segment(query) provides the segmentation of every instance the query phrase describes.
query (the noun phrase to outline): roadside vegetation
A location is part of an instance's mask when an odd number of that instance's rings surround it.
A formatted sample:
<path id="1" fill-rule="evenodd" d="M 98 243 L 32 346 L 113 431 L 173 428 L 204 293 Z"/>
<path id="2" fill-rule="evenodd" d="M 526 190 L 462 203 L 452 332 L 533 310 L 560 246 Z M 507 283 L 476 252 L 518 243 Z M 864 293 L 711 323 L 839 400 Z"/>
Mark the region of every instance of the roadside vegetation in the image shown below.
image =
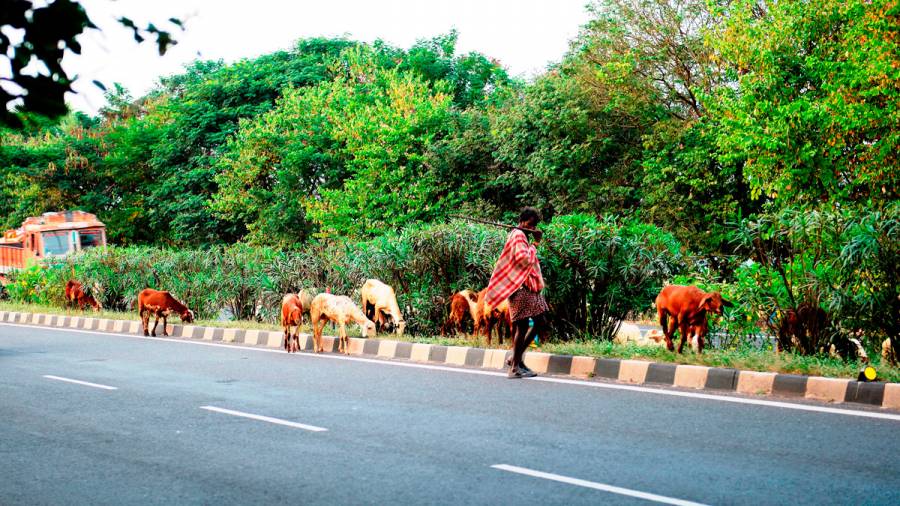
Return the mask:
<path id="1" fill-rule="evenodd" d="M 847 361 L 822 355 L 808 356 L 787 352 L 775 355 L 771 348 L 749 348 L 709 349 L 698 355 L 689 350 L 680 356 L 661 347 L 642 347 L 630 343 L 626 345 L 594 339 L 555 341 L 532 347 L 530 351 L 600 358 L 611 358 L 645 360 L 657 362 L 732 368 L 743 370 L 811 375 L 840 378 L 856 379 L 865 364 L 856 360 Z M 135 321 L 139 321 L 137 313 L 105 310 L 98 312 L 62 308 L 54 305 L 28 304 L 0 301 L 0 311 L 26 312 Z M 445 336 L 380 334 L 379 338 L 392 340 L 449 346 L 487 347 L 483 338 L 469 335 Z M 210 320 L 198 319 L 192 325 L 246 329 L 255 329 L 282 332 L 282 328 L 276 324 L 242 320 Z M 900 368 L 881 361 L 880 357 L 874 356 L 870 363 L 876 367 L 879 381 L 900 382 Z M 358 326 L 351 325 L 346 329 L 351 337 L 360 337 Z M 489 348 L 508 348 L 510 342 L 500 345 L 495 340 Z M 301 328 L 301 332 L 312 333 L 307 321 Z M 177 324 L 177 319 L 169 322 Z"/>
<path id="2" fill-rule="evenodd" d="M 292 48 L 239 62 L 197 61 L 141 98 L 111 86 L 107 106 L 95 118 L 75 112 L 57 121 L 21 113 L 22 127 L 0 132 L 0 226 L 17 227 L 25 217 L 68 208 L 83 208 L 105 221 L 112 246 L 14 272 L 6 292 L 12 302 L 61 306 L 64 281 L 77 277 L 109 310 L 128 311 L 143 287 L 171 290 L 202 318 L 275 324 L 281 295 L 304 288 L 351 295 L 371 276 L 394 286 L 413 338 L 432 339 L 446 315 L 448 297 L 456 290 L 484 288 L 505 236 L 500 230 L 455 219 L 458 215 L 510 221 L 522 205 L 536 205 L 547 217 L 540 254 L 552 310 L 553 346 L 599 354 L 646 353 L 609 344 L 622 320 L 653 313 L 652 300 L 665 283 L 693 284 L 720 292 L 737 305 L 711 326 L 728 337 L 698 360 L 848 375 L 856 366 L 821 358 L 831 343 L 859 339 L 874 362 L 886 337 L 900 346 L 900 61 L 895 48 L 900 11 L 893 0 L 784 2 L 673 0 L 599 0 L 591 5 L 591 18 L 556 65 L 528 82 L 509 75 L 500 62 L 477 52 L 458 54 L 455 32 L 423 40 L 408 48 L 336 38 L 301 39 Z M 821 336 L 799 335 L 792 354 L 772 359 L 764 345 L 789 316 L 809 307 L 825 310 L 829 324 Z"/>

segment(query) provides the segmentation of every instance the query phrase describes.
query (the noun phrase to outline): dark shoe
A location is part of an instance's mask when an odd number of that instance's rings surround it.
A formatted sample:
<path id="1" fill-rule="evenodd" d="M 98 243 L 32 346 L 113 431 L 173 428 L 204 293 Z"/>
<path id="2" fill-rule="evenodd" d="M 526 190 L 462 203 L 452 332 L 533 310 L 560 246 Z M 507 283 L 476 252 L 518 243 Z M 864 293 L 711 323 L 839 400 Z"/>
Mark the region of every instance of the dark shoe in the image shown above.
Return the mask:
<path id="1" fill-rule="evenodd" d="M 533 373 L 533 371 L 525 365 L 524 361 L 521 365 L 520 363 L 520 369 L 521 369 L 523 373 Z"/>
<path id="2" fill-rule="evenodd" d="M 520 369 L 511 367 L 509 371 L 508 372 L 508 378 L 511 379 L 518 379 L 523 378 L 525 373 Z"/>
<path id="3" fill-rule="evenodd" d="M 521 372 L 523 378 L 529 378 L 538 376 L 538 374 L 531 370 L 526 370 L 522 369 Z"/>

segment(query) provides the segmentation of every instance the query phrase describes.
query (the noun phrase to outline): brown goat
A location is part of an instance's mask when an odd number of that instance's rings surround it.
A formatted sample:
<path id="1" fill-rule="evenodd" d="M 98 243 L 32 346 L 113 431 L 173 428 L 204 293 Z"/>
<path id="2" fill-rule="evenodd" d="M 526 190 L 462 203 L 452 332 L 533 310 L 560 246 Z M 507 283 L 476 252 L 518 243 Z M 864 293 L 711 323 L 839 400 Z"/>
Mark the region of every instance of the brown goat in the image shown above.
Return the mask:
<path id="1" fill-rule="evenodd" d="M 139 293 L 137 301 L 138 305 L 138 311 L 142 321 L 144 336 L 151 335 L 156 336 L 155 332 L 159 322 L 160 316 L 163 320 L 163 335 L 167 337 L 167 317 L 172 313 L 178 314 L 184 323 L 189 323 L 193 322 L 194 318 L 193 312 L 175 298 L 167 291 L 159 291 L 148 288 Z M 155 321 L 152 332 L 148 332 L 149 322 L 149 318 L 151 314 L 155 315 Z"/>
<path id="2" fill-rule="evenodd" d="M 288 352 L 295 352 L 299 351 L 299 334 L 303 319 L 303 309 L 300 297 L 296 294 L 291 293 L 284 296 L 282 302 L 282 309 L 281 324 L 284 329 L 284 334 L 283 347 Z M 296 326 L 295 333 L 291 334 L 291 326 Z"/>
<path id="3" fill-rule="evenodd" d="M 450 312 L 448 317 L 442 326 L 441 331 L 441 336 L 446 335 L 448 330 L 454 333 L 459 332 L 465 333 L 465 322 L 467 318 L 473 320 L 473 329 L 477 313 L 477 294 L 469 290 L 462 290 L 452 295 L 450 302 Z"/>
<path id="4" fill-rule="evenodd" d="M 708 333 L 707 312 L 721 315 L 724 307 L 732 307 L 732 303 L 722 298 L 719 292 L 705 292 L 693 286 L 670 285 L 663 288 L 656 299 L 656 304 L 661 326 L 665 334 L 666 346 L 669 351 L 674 351 L 673 336 L 677 329 L 681 335 L 677 352 L 682 354 L 684 345 L 689 336 L 696 334 L 698 343 L 698 353 L 702 353 L 704 339 Z"/>
<path id="5" fill-rule="evenodd" d="M 806 303 L 800 303 L 796 309 L 791 308 L 784 310 L 777 329 L 778 339 L 776 345 L 776 352 L 785 351 L 790 351 L 796 348 L 803 354 L 815 353 L 819 348 L 820 343 L 824 343 L 829 322 L 828 314 L 818 306 Z"/>
<path id="6" fill-rule="evenodd" d="M 65 295 L 66 305 L 72 305 L 77 308 L 83 310 L 86 306 L 91 306 L 95 312 L 99 312 L 102 308 L 99 302 L 92 296 L 86 293 L 83 286 L 80 282 L 73 280 L 68 280 L 65 286 Z"/>
<path id="7" fill-rule="evenodd" d="M 513 330 L 509 310 L 509 300 L 504 300 L 494 308 L 490 308 L 486 307 L 485 299 L 487 288 L 478 293 L 476 308 L 475 331 L 476 335 L 485 334 L 487 346 L 491 345 L 493 330 L 496 325 L 498 341 L 502 346 L 504 333 L 512 341 Z"/>

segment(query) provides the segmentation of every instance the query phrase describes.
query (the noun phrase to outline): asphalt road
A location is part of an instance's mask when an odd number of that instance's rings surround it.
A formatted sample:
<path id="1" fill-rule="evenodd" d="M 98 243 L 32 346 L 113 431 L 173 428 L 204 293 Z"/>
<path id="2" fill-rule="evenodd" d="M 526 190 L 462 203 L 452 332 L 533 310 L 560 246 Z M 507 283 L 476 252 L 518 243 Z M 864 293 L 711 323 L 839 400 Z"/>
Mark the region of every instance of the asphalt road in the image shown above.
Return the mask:
<path id="1" fill-rule="evenodd" d="M 329 358 L 264 350 L 0 325 L 0 504 L 565 504 L 648 504 L 678 500 L 712 504 L 900 504 L 900 419 L 881 419 L 664 395 L 651 391 L 623 390 L 528 380 L 510 380 L 498 375 L 401 366 L 373 360 Z M 237 417 L 224 409 L 268 418 Z"/>

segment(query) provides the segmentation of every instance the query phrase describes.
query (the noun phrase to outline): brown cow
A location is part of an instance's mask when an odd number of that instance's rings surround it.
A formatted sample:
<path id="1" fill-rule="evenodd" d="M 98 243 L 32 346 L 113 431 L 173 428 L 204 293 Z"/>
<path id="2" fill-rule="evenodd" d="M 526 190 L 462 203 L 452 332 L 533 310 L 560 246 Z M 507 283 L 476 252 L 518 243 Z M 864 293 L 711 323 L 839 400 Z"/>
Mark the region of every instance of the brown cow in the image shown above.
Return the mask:
<path id="1" fill-rule="evenodd" d="M 477 315 L 477 294 L 469 290 L 463 290 L 456 293 L 451 296 L 449 316 L 442 326 L 441 331 L 441 335 L 446 335 L 448 330 L 454 333 L 459 332 L 465 333 L 465 321 L 467 317 L 473 321 L 473 326 Z"/>
<path id="2" fill-rule="evenodd" d="M 99 302 L 92 296 L 86 293 L 83 286 L 80 282 L 73 280 L 68 280 L 65 286 L 65 295 L 66 305 L 72 305 L 77 308 L 82 310 L 87 306 L 91 306 L 95 312 L 99 312 L 102 308 Z"/>
<path id="3" fill-rule="evenodd" d="M 300 297 L 296 294 L 291 293 L 284 296 L 282 302 L 282 312 L 281 323 L 284 330 L 284 338 L 283 345 L 285 350 L 289 353 L 299 351 L 299 338 L 300 326 L 302 325 L 304 309 Z M 292 337 L 291 332 L 292 325 L 297 327 Z"/>
<path id="4" fill-rule="evenodd" d="M 139 293 L 138 298 L 138 311 L 142 321 L 144 336 L 151 335 L 156 336 L 155 332 L 161 316 L 163 320 L 163 335 L 167 337 L 167 318 L 170 314 L 175 313 L 179 315 L 183 323 L 192 323 L 194 319 L 194 313 L 183 304 L 177 300 L 168 291 L 159 291 L 148 288 Z M 155 322 L 152 331 L 148 333 L 149 319 L 151 312 L 155 317 Z"/>
<path id="5" fill-rule="evenodd" d="M 698 343 L 698 353 L 702 353 L 704 338 L 708 332 L 707 312 L 721 315 L 724 307 L 732 307 L 732 303 L 722 298 L 719 292 L 705 292 L 693 286 L 670 285 L 663 288 L 656 300 L 656 304 L 661 326 L 665 334 L 667 350 L 674 351 L 674 345 L 672 339 L 676 330 L 680 331 L 681 337 L 677 352 L 682 354 L 684 345 L 689 336 L 696 334 Z M 668 317 L 672 318 L 671 324 Z"/>

